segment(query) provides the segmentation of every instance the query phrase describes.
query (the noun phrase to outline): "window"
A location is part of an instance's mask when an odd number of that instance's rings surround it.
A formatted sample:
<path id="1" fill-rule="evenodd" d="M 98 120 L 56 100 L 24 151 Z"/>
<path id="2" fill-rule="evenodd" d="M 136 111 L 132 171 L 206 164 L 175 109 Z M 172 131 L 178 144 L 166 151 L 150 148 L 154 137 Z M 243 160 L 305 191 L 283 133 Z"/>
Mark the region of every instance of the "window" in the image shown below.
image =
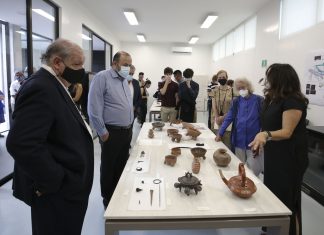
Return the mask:
<path id="1" fill-rule="evenodd" d="M 230 33 L 226 36 L 226 56 L 228 56 L 233 55 L 234 49 L 234 33 L 232 32 Z"/>
<path id="2" fill-rule="evenodd" d="M 246 22 L 245 27 L 244 33 L 245 37 L 245 50 L 252 48 L 254 48 L 256 43 L 256 27 L 257 19 L 258 18 L 254 17 L 253 18 Z"/>
<path id="3" fill-rule="evenodd" d="M 234 34 L 234 53 L 237 53 L 243 50 L 244 50 L 244 24 L 235 29 Z"/>
<path id="4" fill-rule="evenodd" d="M 282 38 L 293 33 L 303 30 L 310 27 L 314 25 L 318 22 L 324 20 L 324 11 L 323 0 L 281 0 L 281 9 L 280 32 L 280 38 Z"/>
<path id="5" fill-rule="evenodd" d="M 241 24 L 232 31 L 228 33 L 220 39 L 215 42 L 212 49 L 213 56 L 213 60 L 216 61 L 226 56 L 229 56 L 244 50 L 247 50 L 255 47 L 256 43 L 256 34 L 257 18 L 255 15 L 254 17 L 245 22 L 246 23 Z"/>

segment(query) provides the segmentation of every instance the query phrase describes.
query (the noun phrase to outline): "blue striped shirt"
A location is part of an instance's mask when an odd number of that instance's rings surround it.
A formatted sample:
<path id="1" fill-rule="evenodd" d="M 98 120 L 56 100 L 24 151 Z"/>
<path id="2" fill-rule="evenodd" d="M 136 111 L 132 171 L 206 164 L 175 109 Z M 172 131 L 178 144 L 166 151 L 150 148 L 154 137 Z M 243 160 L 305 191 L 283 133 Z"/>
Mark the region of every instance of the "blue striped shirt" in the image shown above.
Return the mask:
<path id="1" fill-rule="evenodd" d="M 133 102 L 131 92 L 127 80 L 119 75 L 115 70 L 111 69 L 102 71 L 95 75 L 91 83 L 90 88 L 88 99 L 88 113 L 90 121 L 94 128 L 97 132 L 100 137 L 108 133 L 105 124 L 116 126 L 128 126 L 132 124 L 134 118 L 133 109 Z"/>

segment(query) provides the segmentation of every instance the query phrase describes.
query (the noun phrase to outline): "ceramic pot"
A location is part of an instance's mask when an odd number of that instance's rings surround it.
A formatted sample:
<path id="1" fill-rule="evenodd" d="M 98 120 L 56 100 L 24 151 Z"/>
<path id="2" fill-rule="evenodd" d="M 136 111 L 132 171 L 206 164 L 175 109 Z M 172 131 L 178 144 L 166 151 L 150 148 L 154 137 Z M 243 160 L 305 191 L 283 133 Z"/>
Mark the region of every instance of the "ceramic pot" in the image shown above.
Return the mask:
<path id="1" fill-rule="evenodd" d="M 165 159 L 164 164 L 171 166 L 174 166 L 177 160 L 177 156 L 173 155 L 168 155 L 164 157 L 166 158 Z"/>
<path id="2" fill-rule="evenodd" d="M 178 134 L 179 130 L 177 129 L 167 129 L 167 134 L 168 136 L 172 136 L 174 134 Z"/>
<path id="3" fill-rule="evenodd" d="M 207 150 L 201 147 L 193 147 L 195 148 L 191 148 L 191 152 L 195 159 L 196 158 L 203 158 L 204 160 L 206 159 L 205 155 L 207 151 Z"/>
<path id="4" fill-rule="evenodd" d="M 220 148 L 214 152 L 213 157 L 214 160 L 217 165 L 217 166 L 224 167 L 228 166 L 228 165 L 231 161 L 231 156 L 228 154 L 226 149 Z"/>
<path id="5" fill-rule="evenodd" d="M 148 137 L 150 138 L 154 138 L 154 133 L 153 129 L 150 129 L 148 133 Z"/>
<path id="6" fill-rule="evenodd" d="M 248 198 L 252 196 L 256 191 L 257 189 L 253 181 L 247 177 L 246 177 L 244 165 L 243 163 L 240 163 L 238 168 L 239 174 L 239 175 L 231 177 L 228 181 L 223 174 L 221 169 L 219 169 L 219 172 L 221 177 L 223 181 L 233 193 L 239 197 L 244 198 Z"/>
<path id="7" fill-rule="evenodd" d="M 192 171 L 194 174 L 198 174 L 200 170 L 200 163 L 199 158 L 194 158 L 192 164 Z"/>
<path id="8" fill-rule="evenodd" d="M 179 147 L 175 147 L 171 149 L 171 154 L 177 156 L 181 155 L 181 149 Z"/>
<path id="9" fill-rule="evenodd" d="M 192 128 L 187 128 L 187 132 L 186 136 L 191 136 L 193 140 L 196 140 L 197 138 L 201 133 L 199 130 Z"/>
<path id="10" fill-rule="evenodd" d="M 172 134 L 171 139 L 174 143 L 175 142 L 179 143 L 182 137 L 182 135 L 180 134 Z"/>

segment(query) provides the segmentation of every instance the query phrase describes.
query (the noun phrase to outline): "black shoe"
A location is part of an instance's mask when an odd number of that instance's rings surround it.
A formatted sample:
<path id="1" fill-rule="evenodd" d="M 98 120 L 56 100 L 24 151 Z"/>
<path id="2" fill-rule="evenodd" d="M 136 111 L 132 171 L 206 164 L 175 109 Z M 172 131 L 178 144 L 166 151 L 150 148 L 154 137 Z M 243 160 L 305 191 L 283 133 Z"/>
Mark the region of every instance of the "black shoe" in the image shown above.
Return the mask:
<path id="1" fill-rule="evenodd" d="M 0 133 L 0 138 L 4 138 L 5 136 L 1 134 Z"/>

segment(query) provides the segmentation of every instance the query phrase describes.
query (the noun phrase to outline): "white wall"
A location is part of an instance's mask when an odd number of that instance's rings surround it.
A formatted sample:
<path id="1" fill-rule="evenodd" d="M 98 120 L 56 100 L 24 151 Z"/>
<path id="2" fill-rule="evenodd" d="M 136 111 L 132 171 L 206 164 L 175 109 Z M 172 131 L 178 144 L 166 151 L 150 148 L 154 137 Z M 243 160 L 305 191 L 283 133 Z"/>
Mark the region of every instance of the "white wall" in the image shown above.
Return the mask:
<path id="1" fill-rule="evenodd" d="M 260 10 L 257 15 L 257 30 L 256 47 L 247 51 L 241 52 L 233 56 L 226 57 L 216 62 L 212 62 L 211 73 L 215 73 L 220 69 L 224 69 L 228 71 L 230 78 L 234 79 L 240 76 L 245 76 L 252 80 L 258 94 L 262 94 L 262 87 L 257 82 L 260 78 L 264 77 L 265 69 L 261 67 L 261 63 L 262 59 L 268 59 L 268 66 L 275 62 L 282 63 L 289 63 L 295 68 L 301 80 L 302 87 L 306 86 L 304 76 L 306 67 L 306 63 L 307 54 L 312 51 L 324 48 L 323 37 L 324 39 L 324 24 L 323 22 L 301 32 L 296 33 L 280 40 L 279 39 L 279 30 L 269 33 L 263 31 L 271 25 L 279 24 L 280 14 L 280 0 L 274 0 Z M 312 125 L 324 126 L 324 121 L 323 115 L 324 113 L 324 107 L 313 105 L 309 105 L 308 114 L 307 118 L 309 119 Z"/>
<path id="2" fill-rule="evenodd" d="M 112 32 L 110 32 L 106 25 L 101 21 L 87 9 L 84 7 L 80 1 L 72 0 L 67 1 L 65 0 L 53 0 L 61 9 L 60 10 L 61 21 L 60 28 L 60 37 L 68 39 L 76 43 L 82 47 L 82 40 L 81 36 L 82 32 L 82 24 L 86 25 L 89 28 L 100 36 L 106 41 L 113 45 L 113 52 L 117 52 L 119 50 L 120 44 L 119 40 L 114 36 Z"/>
<path id="3" fill-rule="evenodd" d="M 194 51 L 190 54 L 176 54 L 171 52 L 171 47 L 175 45 L 167 43 L 143 43 L 121 42 L 121 49 L 131 54 L 134 66 L 136 67 L 134 78 L 138 79 L 138 72 L 144 72 L 144 77 L 149 79 L 153 82 L 149 91 L 151 98 L 157 89 L 157 85 L 160 80 L 163 73 L 164 68 L 168 66 L 174 70 L 178 69 L 183 71 L 187 68 L 190 68 L 194 70 L 194 76 L 205 76 L 209 74 L 210 68 L 211 54 L 209 46 L 192 46 Z M 152 100 L 152 98 L 149 99 L 148 107 L 150 107 Z"/>

